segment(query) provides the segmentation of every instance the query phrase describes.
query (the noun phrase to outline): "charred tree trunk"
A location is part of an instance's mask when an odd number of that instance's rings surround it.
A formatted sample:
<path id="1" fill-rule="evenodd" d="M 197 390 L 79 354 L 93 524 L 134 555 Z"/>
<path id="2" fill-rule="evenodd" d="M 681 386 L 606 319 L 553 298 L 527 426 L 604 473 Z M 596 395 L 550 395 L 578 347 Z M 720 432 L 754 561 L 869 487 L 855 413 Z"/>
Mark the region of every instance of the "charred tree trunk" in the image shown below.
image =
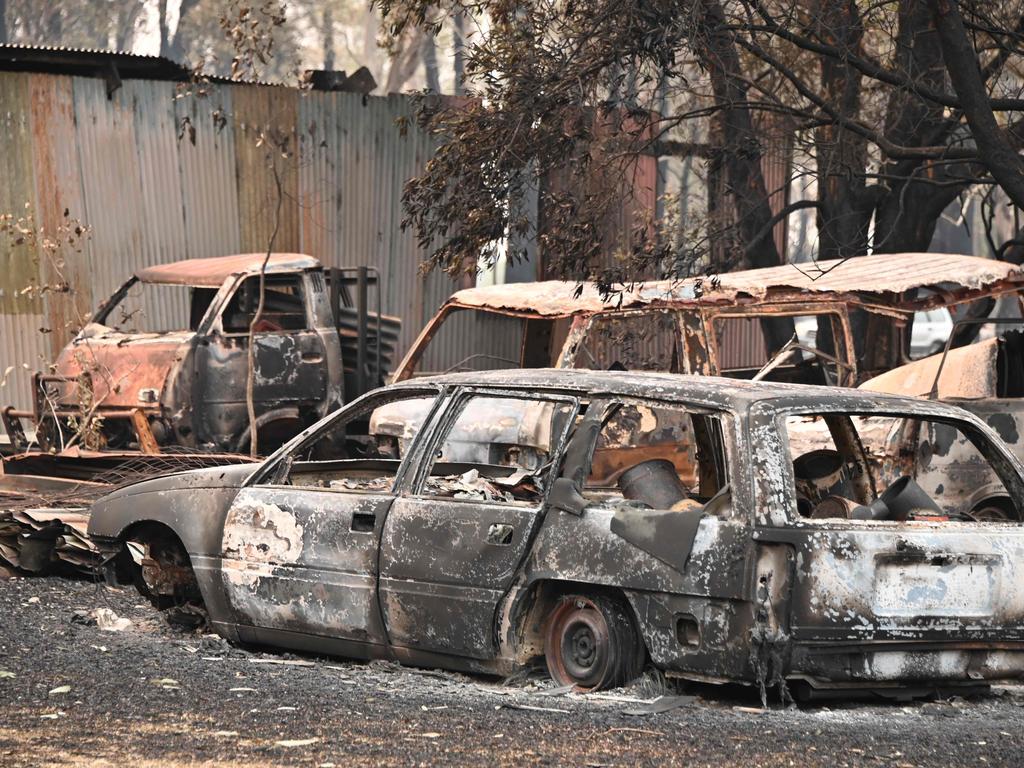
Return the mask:
<path id="1" fill-rule="evenodd" d="M 976 144 L 980 160 L 1016 206 L 1024 208 L 1024 161 L 1010 143 L 995 118 L 976 53 L 960 15 L 958 0 L 930 0 L 947 72 Z"/>
<path id="2" fill-rule="evenodd" d="M 423 35 L 421 55 L 425 73 L 426 87 L 428 91 L 439 94 L 440 90 L 439 74 L 437 59 L 436 41 L 434 35 L 429 32 Z"/>
<path id="3" fill-rule="evenodd" d="M 179 14 L 177 26 L 173 37 L 170 33 L 167 17 L 167 0 L 160 0 L 158 12 L 159 16 L 160 45 L 160 55 L 176 61 L 185 60 L 187 44 L 187 36 L 184 32 L 187 28 L 186 19 L 193 10 L 199 4 L 199 0 L 182 0 L 179 9 Z"/>
<path id="4" fill-rule="evenodd" d="M 52 44 L 57 45 L 61 44 L 61 39 L 63 32 L 63 14 L 61 8 L 56 8 L 51 11 L 46 26 L 46 34 L 48 39 Z"/>
<path id="5" fill-rule="evenodd" d="M 705 0 L 697 26 L 703 39 L 700 47 L 703 63 L 710 72 L 715 101 L 720 108 L 722 149 L 712 160 L 724 173 L 726 186 L 735 206 L 738 229 L 743 242 L 751 242 L 771 222 L 772 216 L 761 166 L 762 152 L 749 110 L 745 105 L 747 98 L 747 85 L 742 76 L 738 53 L 725 24 L 722 8 L 716 0 Z M 781 259 L 771 239 L 763 239 L 759 247 L 743 257 L 744 267 L 777 267 Z"/>
<path id="6" fill-rule="evenodd" d="M 704 0 L 696 20 L 698 33 L 702 37 L 700 49 L 703 64 L 709 71 L 716 104 L 721 108 L 719 114 L 722 149 L 712 158 L 709 171 L 718 168 L 735 209 L 736 229 L 743 244 L 758 242 L 750 251 L 744 250 L 737 267 L 768 267 L 780 265 L 781 260 L 772 237 L 762 237 L 765 230 L 770 231 L 773 217 L 761 164 L 762 152 L 749 110 L 745 105 L 747 100 L 747 84 L 742 75 L 738 53 L 730 31 L 726 27 L 723 10 L 717 0 Z M 770 353 L 780 349 L 794 335 L 794 323 L 789 317 L 763 321 L 762 325 Z"/>
<path id="7" fill-rule="evenodd" d="M 382 68 L 381 50 L 377 43 L 377 35 L 380 24 L 375 4 L 370 4 L 364 10 L 361 53 L 362 64 L 368 67 L 377 83 L 382 83 L 384 79 Z"/>
<path id="8" fill-rule="evenodd" d="M 167 18 L 167 0 L 159 0 L 157 9 L 159 38 L 159 55 L 163 57 L 170 57 L 170 43 L 169 30 Z M 179 28 L 181 22 L 179 17 Z"/>
<path id="9" fill-rule="evenodd" d="M 424 33 L 422 29 L 418 28 L 408 33 L 404 46 L 394 54 L 392 58 L 384 91 L 386 93 L 394 93 L 399 91 L 414 74 L 421 60 L 421 55 Z"/>
<path id="10" fill-rule="evenodd" d="M 867 143 L 865 138 L 851 133 L 841 125 L 834 123 L 817 128 L 815 134 L 818 180 L 818 211 L 819 257 L 823 259 L 845 258 L 867 253 L 868 233 L 872 211 L 863 174 L 867 161 Z M 843 117 L 853 120 L 859 118 L 862 75 L 846 62 L 826 55 L 820 59 L 821 79 L 825 97 Z M 817 7 L 818 38 L 834 40 L 843 50 L 860 53 L 863 30 L 854 0 L 824 0 Z"/>
<path id="11" fill-rule="evenodd" d="M 924 251 L 928 249 L 939 217 L 950 201 L 956 198 L 963 187 L 941 186 L 934 183 L 950 177 L 949 167 L 919 160 L 890 160 L 881 167 L 888 182 L 881 186 L 875 212 L 874 251 L 891 253 Z M 945 64 L 929 7 L 914 0 L 901 0 L 899 7 L 895 66 L 908 81 L 917 82 L 938 91 L 945 90 Z M 891 93 L 887 107 L 885 134 L 895 143 L 906 146 L 936 143 L 946 139 L 956 122 L 945 116 L 942 105 L 922 100 L 907 90 L 899 89 Z M 957 173 L 963 177 L 968 176 L 960 168 Z"/>

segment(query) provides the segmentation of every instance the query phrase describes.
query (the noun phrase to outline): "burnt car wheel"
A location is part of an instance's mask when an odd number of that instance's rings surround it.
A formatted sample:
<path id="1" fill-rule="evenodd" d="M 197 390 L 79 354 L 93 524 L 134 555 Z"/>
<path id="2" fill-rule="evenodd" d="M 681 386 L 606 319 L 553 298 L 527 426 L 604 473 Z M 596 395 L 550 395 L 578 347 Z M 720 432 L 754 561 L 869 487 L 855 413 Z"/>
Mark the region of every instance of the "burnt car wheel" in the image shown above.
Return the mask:
<path id="1" fill-rule="evenodd" d="M 144 551 L 141 561 L 133 570 L 133 580 L 137 589 L 158 609 L 171 624 L 195 627 L 205 623 L 205 612 L 200 591 L 187 553 L 179 541 L 165 534 L 157 533 L 142 540 L 131 542 Z"/>
<path id="2" fill-rule="evenodd" d="M 627 608 L 620 601 L 603 596 L 568 595 L 559 600 L 548 619 L 545 637 L 545 657 L 550 677 L 560 685 L 573 685 L 579 691 L 592 691 L 618 687 L 636 678 L 642 669 L 644 649 Z"/>

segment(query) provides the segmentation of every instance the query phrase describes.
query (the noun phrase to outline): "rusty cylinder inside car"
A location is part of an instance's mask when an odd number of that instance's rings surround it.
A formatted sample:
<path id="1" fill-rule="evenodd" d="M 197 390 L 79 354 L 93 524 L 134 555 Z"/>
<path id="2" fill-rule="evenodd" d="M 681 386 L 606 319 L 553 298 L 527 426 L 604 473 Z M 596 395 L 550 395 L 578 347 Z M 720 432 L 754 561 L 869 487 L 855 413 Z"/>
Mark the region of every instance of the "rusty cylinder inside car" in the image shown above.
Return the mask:
<path id="1" fill-rule="evenodd" d="M 664 459 L 652 459 L 636 465 L 625 471 L 619 478 L 618 485 L 626 499 L 640 501 L 655 509 L 672 509 L 675 505 L 689 496 L 687 489 L 682 483 L 672 462 Z"/>

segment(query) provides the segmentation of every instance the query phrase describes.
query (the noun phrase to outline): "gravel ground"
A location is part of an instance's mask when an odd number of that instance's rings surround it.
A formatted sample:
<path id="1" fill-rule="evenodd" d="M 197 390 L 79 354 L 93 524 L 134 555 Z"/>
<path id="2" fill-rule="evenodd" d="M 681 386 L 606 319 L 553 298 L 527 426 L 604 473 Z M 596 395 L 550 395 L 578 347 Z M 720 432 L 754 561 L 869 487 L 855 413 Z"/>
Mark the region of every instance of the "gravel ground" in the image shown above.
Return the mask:
<path id="1" fill-rule="evenodd" d="M 64 580 L 12 578 L 0 582 L 0 766 L 71 765 L 301 765 L 324 766 L 469 764 L 474 765 L 544 765 L 829 766 L 1020 766 L 1024 752 L 1024 690 L 1003 687 L 982 698 L 907 704 L 848 703 L 762 711 L 750 692 L 703 687 L 684 692 L 696 698 L 660 699 L 659 705 L 681 704 L 661 713 L 642 712 L 663 692 L 652 679 L 607 696 L 566 694 L 538 676 L 512 682 L 433 671 L 414 671 L 393 665 L 253 652 L 231 647 L 215 636 L 171 629 L 134 591 Z M 105 631 L 88 622 L 96 608 L 107 608 L 132 622 L 122 631 Z"/>

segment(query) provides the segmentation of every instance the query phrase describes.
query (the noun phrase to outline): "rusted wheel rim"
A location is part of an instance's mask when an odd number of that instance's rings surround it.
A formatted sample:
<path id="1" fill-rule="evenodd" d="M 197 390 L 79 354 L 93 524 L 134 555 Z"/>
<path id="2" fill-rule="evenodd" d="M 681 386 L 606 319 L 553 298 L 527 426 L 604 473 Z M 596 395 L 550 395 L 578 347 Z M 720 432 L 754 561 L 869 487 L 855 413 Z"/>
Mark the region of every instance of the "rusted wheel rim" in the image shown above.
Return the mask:
<path id="1" fill-rule="evenodd" d="M 578 690 L 589 690 L 601 685 L 607 673 L 612 655 L 609 627 L 602 613 L 594 603 L 586 599 L 575 599 L 564 603 L 555 611 L 550 620 L 547 640 L 552 651 L 548 658 L 554 663 L 553 675 L 560 684 L 574 684 Z"/>

